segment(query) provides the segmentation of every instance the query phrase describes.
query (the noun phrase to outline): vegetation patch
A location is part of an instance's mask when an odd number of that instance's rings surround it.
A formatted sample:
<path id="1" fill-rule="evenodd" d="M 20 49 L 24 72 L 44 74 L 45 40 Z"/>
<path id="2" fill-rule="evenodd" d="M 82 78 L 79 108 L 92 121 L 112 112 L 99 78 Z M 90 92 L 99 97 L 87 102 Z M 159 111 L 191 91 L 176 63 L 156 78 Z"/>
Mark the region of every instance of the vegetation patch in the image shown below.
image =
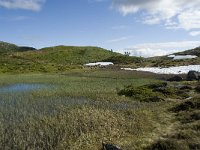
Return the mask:
<path id="1" fill-rule="evenodd" d="M 179 149 L 184 150 L 186 150 L 188 147 L 184 145 L 186 144 L 182 143 L 178 143 L 177 141 L 169 139 L 165 140 L 159 140 L 151 145 L 152 146 L 147 147 L 146 150 L 181 150 Z"/>
<path id="2" fill-rule="evenodd" d="M 200 85 L 199 85 L 195 88 L 196 92 L 200 93 Z"/>
<path id="3" fill-rule="evenodd" d="M 177 112 L 183 111 L 187 111 L 196 109 L 200 109 L 200 98 L 194 98 L 194 99 L 186 101 L 176 106 L 172 109 L 172 111 Z"/>
<path id="4" fill-rule="evenodd" d="M 118 92 L 119 95 L 124 95 L 128 97 L 131 97 L 136 100 L 141 101 L 147 102 L 150 101 L 161 101 L 161 98 L 159 98 L 160 95 L 159 94 L 154 92 L 150 89 L 147 87 L 142 87 L 144 86 L 138 87 L 136 87 L 132 85 L 128 85 L 130 86 L 127 86 L 123 89 Z"/>
<path id="5" fill-rule="evenodd" d="M 124 87 L 125 88 L 119 91 L 118 90 L 118 95 L 125 95 L 125 96 L 133 98 L 135 100 L 148 102 L 156 102 L 161 101 L 167 98 L 172 98 L 177 99 L 181 98 L 182 99 L 188 98 L 189 96 L 187 92 L 190 92 L 186 89 L 180 89 L 179 87 L 175 87 L 168 85 L 169 84 L 165 82 L 161 82 L 159 83 L 150 84 L 146 85 L 137 87 L 133 85 L 129 85 Z"/>

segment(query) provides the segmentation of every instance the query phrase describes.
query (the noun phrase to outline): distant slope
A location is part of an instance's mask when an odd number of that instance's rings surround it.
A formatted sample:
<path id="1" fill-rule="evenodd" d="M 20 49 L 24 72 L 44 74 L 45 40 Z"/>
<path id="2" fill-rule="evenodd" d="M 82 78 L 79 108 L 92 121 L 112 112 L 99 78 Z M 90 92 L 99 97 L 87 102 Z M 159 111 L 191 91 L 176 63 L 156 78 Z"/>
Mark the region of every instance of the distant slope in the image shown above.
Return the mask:
<path id="1" fill-rule="evenodd" d="M 199 65 L 200 63 L 200 47 L 195 48 L 190 50 L 187 50 L 185 51 L 172 54 L 173 55 L 194 55 L 198 56 L 197 58 L 189 59 L 177 60 L 173 60 L 173 58 L 169 58 L 168 56 L 164 56 L 148 58 L 146 60 L 143 64 L 143 66 L 147 66 L 160 67 L 179 66 L 188 65 Z"/>
<path id="2" fill-rule="evenodd" d="M 119 53 L 109 51 L 105 49 L 97 47 L 93 47 L 87 46 L 87 47 L 65 46 L 54 46 L 56 47 L 51 47 L 43 48 L 39 50 L 35 50 L 24 51 L 14 50 L 13 49 L 11 53 L 5 53 L 0 55 L 0 72 L 36 72 L 34 71 L 43 72 L 52 72 L 65 71 L 69 69 L 78 68 L 82 68 L 83 65 L 87 63 L 102 61 L 110 61 L 114 63 L 114 64 L 118 64 L 122 65 L 139 63 L 143 59 L 142 58 L 126 56 Z"/>
<path id="3" fill-rule="evenodd" d="M 191 50 L 188 50 L 183 52 L 175 53 L 175 55 L 195 55 L 199 57 L 200 57 L 200 47 L 198 47 Z"/>
<path id="4" fill-rule="evenodd" d="M 19 47 L 16 45 L 4 42 L 0 41 L 0 53 L 2 53 L 13 52 L 18 51 Z"/>
<path id="5" fill-rule="evenodd" d="M 35 48 L 29 47 L 20 47 L 14 44 L 9 43 L 1 41 L 0 42 L 0 53 L 7 53 L 16 52 L 20 52 L 32 50 L 37 50 Z"/>
<path id="6" fill-rule="evenodd" d="M 89 47 L 91 46 L 86 47 L 66 46 L 57 46 L 53 47 L 49 47 L 41 49 L 37 51 L 31 51 L 23 53 L 19 53 L 17 54 L 19 57 L 31 59 L 38 62 L 53 63 L 69 65 L 82 65 L 86 63 L 101 61 L 114 61 L 114 63 L 118 64 L 127 63 L 127 60 L 130 64 L 131 62 L 133 63 L 139 59 L 140 58 L 134 57 L 127 57 L 119 53 L 109 51 L 105 49 L 97 47 Z M 121 61 L 124 60 L 124 62 Z"/>

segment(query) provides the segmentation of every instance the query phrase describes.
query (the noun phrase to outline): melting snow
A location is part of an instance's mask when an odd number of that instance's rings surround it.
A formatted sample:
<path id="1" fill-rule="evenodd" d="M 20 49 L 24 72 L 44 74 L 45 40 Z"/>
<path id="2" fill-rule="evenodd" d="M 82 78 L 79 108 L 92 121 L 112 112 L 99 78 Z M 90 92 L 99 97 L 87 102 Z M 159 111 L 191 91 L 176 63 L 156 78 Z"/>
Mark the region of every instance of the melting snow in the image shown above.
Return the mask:
<path id="1" fill-rule="evenodd" d="M 166 68 L 154 67 L 138 68 L 137 69 L 125 68 L 120 68 L 124 70 L 137 71 L 143 71 L 150 72 L 158 74 L 187 74 L 190 70 L 191 72 L 191 70 L 200 72 L 200 65 L 188 65 L 190 66 L 186 66 L 172 67 Z"/>
<path id="2" fill-rule="evenodd" d="M 86 66 L 102 66 L 115 65 L 111 62 L 97 62 L 95 63 L 90 63 L 84 65 Z"/>
<path id="3" fill-rule="evenodd" d="M 194 55 L 170 55 L 167 57 L 172 58 L 174 59 L 172 60 L 177 60 L 188 59 L 192 59 L 198 57 Z"/>

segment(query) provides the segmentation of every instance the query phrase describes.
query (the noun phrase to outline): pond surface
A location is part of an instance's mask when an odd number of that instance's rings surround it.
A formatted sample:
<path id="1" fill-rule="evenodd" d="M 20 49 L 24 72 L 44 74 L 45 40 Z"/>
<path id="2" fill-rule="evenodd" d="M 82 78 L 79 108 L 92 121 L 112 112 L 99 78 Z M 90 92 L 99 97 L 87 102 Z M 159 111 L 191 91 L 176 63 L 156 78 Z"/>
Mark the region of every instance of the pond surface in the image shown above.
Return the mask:
<path id="1" fill-rule="evenodd" d="M 14 84 L 5 86 L 1 86 L 0 89 L 0 93 L 5 93 L 20 92 L 26 92 L 35 90 L 42 89 L 48 86 L 44 85 L 45 84 L 35 84 L 21 83 L 17 83 L 19 84 Z"/>

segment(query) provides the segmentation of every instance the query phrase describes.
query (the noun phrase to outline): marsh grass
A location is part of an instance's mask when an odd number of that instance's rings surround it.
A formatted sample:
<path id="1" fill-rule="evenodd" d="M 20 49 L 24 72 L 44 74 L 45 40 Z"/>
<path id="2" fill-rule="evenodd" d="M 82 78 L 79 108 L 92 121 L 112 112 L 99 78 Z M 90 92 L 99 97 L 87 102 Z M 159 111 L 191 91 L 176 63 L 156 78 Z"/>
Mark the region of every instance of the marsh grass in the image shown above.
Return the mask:
<path id="1" fill-rule="evenodd" d="M 126 97 L 117 96 L 117 88 L 121 88 L 128 83 L 132 83 L 138 86 L 156 81 L 155 79 L 146 77 L 142 78 L 129 73 L 124 75 L 124 72 L 100 71 L 100 74 L 97 70 L 84 72 L 76 71 L 63 74 L 31 74 L 9 75 L 0 75 L 0 85 L 5 86 L 18 83 L 33 84 L 44 84 L 49 86 L 49 88 L 23 92 L 13 93 L 4 93 L 0 95 L 0 134 L 2 135 L 0 139 L 0 147 L 3 149 L 85 149 L 100 149 L 103 142 L 113 143 L 127 149 L 135 148 L 140 149 L 149 143 L 152 131 L 156 129 L 159 125 L 159 120 L 165 115 L 165 111 L 161 108 L 167 105 L 164 103 L 155 104 L 135 102 Z"/>
<path id="2" fill-rule="evenodd" d="M 169 110 L 175 112 L 176 118 L 179 122 L 174 129 L 174 132 L 172 132 L 166 135 L 160 139 L 156 141 L 151 145 L 146 148 L 148 150 L 180 150 L 178 149 L 185 150 L 196 150 L 200 149 L 200 132 L 199 128 L 200 120 L 200 113 L 199 108 L 200 100 L 199 96 L 190 100 L 181 103 L 173 107 L 173 109 Z"/>
<path id="3" fill-rule="evenodd" d="M 0 75 L 0 86 L 3 87 L 9 85 L 22 83 L 25 84 L 43 84 L 49 87 L 31 91 L 10 93 L 4 93 L 0 94 L 0 136 L 0 149 L 53 149 L 88 150 L 101 149 L 102 142 L 118 145 L 123 149 L 144 149 L 153 143 L 164 133 L 175 120 L 173 114 L 168 110 L 178 102 L 162 101 L 154 103 L 150 103 L 135 101 L 131 98 L 117 95 L 117 89 L 121 89 L 126 85 L 131 84 L 135 87 L 143 87 L 150 84 L 154 88 L 161 85 L 159 81 L 147 75 L 141 76 L 141 75 L 120 71 L 119 72 L 106 70 L 85 70 L 83 71 L 77 70 L 59 74 L 38 74 Z M 195 130 L 199 128 L 198 124 L 191 124 L 191 130 Z"/>

